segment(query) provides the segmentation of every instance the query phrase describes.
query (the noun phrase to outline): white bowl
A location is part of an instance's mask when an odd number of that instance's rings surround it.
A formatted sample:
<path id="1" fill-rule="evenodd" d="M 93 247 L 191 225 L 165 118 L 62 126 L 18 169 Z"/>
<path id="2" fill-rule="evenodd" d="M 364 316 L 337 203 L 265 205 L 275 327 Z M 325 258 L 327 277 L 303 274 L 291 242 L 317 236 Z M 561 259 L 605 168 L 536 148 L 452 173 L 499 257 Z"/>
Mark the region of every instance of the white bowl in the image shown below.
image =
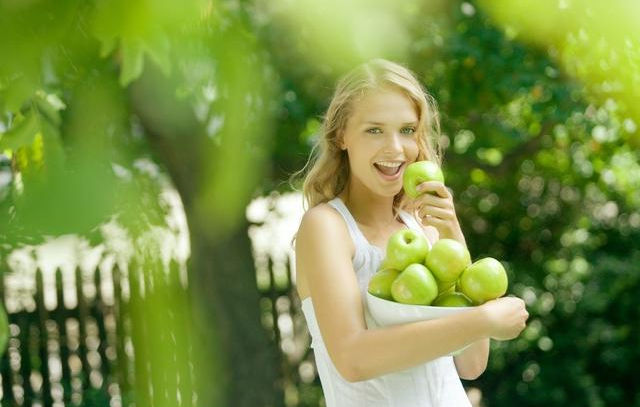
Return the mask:
<path id="1" fill-rule="evenodd" d="M 476 307 L 445 307 L 418 305 L 404 304 L 379 298 L 367 292 L 367 301 L 369 312 L 375 323 L 379 326 L 383 327 L 406 323 L 435 319 L 465 311 L 475 308 Z M 459 354 L 464 348 L 449 354 L 452 356 Z"/>

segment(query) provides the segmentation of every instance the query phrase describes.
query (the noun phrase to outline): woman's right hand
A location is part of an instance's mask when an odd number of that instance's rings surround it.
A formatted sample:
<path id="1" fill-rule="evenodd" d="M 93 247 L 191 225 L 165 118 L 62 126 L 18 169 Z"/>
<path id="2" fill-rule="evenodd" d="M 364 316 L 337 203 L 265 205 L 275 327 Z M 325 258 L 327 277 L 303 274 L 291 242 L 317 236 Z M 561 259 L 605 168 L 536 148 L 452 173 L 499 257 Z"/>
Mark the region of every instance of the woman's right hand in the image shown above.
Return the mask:
<path id="1" fill-rule="evenodd" d="M 516 297 L 503 297 L 494 300 L 488 301 L 480 306 L 484 312 L 488 325 L 490 337 L 497 340 L 508 340 L 516 338 L 525 327 L 525 323 L 529 315 L 527 311 L 523 300 Z"/>

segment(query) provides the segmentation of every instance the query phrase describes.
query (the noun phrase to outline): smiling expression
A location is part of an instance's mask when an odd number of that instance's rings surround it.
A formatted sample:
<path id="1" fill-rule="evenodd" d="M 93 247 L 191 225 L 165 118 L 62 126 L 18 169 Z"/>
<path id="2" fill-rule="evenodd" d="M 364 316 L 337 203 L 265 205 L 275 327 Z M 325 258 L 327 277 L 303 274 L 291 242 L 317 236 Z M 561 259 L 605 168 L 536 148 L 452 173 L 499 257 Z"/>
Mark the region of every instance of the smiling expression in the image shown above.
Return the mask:
<path id="1" fill-rule="evenodd" d="M 351 177 L 353 182 L 358 182 L 377 194 L 385 196 L 394 196 L 402 189 L 402 174 L 407 165 L 417 160 L 419 151 L 416 139 L 416 131 L 419 119 L 415 104 L 401 91 L 391 88 L 386 88 L 368 93 L 354 103 L 354 110 L 345 127 L 341 148 L 348 153 Z"/>

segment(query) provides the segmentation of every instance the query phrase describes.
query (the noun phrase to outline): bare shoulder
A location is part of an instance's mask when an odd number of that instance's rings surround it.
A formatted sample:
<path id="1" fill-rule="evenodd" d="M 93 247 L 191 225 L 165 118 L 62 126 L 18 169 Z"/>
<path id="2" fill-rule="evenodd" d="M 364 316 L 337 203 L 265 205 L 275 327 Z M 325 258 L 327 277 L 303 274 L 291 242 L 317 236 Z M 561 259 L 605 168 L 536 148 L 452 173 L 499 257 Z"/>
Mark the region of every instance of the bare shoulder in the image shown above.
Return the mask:
<path id="1" fill-rule="evenodd" d="M 295 247 L 296 257 L 296 277 L 298 292 L 302 300 L 310 295 L 308 287 L 308 273 L 310 269 L 304 266 L 305 260 L 321 252 L 347 255 L 351 259 L 355 250 L 353 243 L 349 235 L 347 227 L 341 215 L 329 204 L 323 203 L 308 210 L 303 216 L 296 237 Z"/>
<path id="2" fill-rule="evenodd" d="M 319 221 L 322 222 L 326 221 L 333 222 L 337 222 L 341 221 L 341 216 L 332 206 L 327 203 L 322 203 L 306 211 L 302 218 L 301 227 L 306 223 L 313 224 Z"/>
<path id="3" fill-rule="evenodd" d="M 305 240 L 315 243 L 320 243 L 324 245 L 346 247 L 350 249 L 349 252 L 353 252 L 355 248 L 349 234 L 347 226 L 342 217 L 334 208 L 327 204 L 322 203 L 312 208 L 305 213 L 301 221 L 296 241 Z M 299 246 L 296 243 L 296 252 Z"/>

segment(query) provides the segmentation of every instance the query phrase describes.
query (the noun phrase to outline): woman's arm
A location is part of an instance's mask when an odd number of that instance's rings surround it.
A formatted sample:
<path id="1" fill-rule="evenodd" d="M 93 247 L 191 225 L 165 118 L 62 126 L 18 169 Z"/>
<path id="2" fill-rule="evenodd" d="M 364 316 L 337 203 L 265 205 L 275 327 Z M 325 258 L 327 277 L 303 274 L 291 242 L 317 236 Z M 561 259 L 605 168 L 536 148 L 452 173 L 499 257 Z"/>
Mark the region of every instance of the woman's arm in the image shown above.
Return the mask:
<path id="1" fill-rule="evenodd" d="M 423 191 L 432 192 L 422 196 L 415 202 L 417 209 L 417 216 L 427 234 L 427 227 L 435 227 L 438 231 L 439 237 L 452 239 L 456 240 L 466 246 L 466 241 L 458 221 L 451 193 L 442 183 L 436 182 L 422 183 L 420 187 Z M 459 355 L 454 357 L 455 364 L 460 377 L 466 380 L 473 380 L 479 377 L 486 369 L 489 353 L 489 339 L 486 338 L 472 344 Z"/>
<path id="2" fill-rule="evenodd" d="M 363 306 L 357 280 L 352 266 L 348 231 L 340 216 L 330 206 L 322 205 L 308 211 L 303 218 L 296 240 L 296 269 L 304 272 L 322 337 L 332 361 L 342 376 L 349 381 L 360 381 L 421 364 L 493 335 L 508 339 L 518 334 L 524 326 L 524 319 L 508 326 L 500 321 L 503 315 L 490 315 L 481 307 L 444 318 L 370 330 L 366 328 Z M 504 311 L 514 312 L 514 304 L 509 304 L 511 308 L 503 305 Z"/>
<path id="3" fill-rule="evenodd" d="M 454 361 L 459 377 L 466 380 L 475 380 L 484 372 L 487 366 L 489 351 L 490 339 L 486 338 L 472 344 L 458 355 L 454 357 Z"/>

